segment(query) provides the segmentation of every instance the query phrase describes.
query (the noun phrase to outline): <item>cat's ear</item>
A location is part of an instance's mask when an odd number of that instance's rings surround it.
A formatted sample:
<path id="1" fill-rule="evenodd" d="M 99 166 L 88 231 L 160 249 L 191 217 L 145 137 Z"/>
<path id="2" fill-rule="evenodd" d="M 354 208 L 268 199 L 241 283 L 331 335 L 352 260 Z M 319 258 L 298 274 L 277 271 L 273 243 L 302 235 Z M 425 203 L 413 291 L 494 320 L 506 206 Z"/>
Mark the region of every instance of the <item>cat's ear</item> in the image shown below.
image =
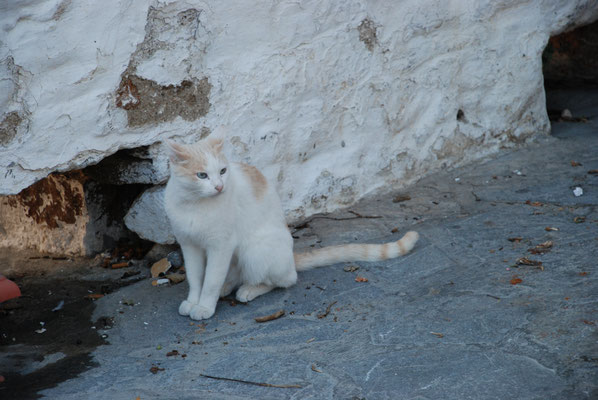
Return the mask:
<path id="1" fill-rule="evenodd" d="M 185 146 L 179 144 L 171 140 L 167 139 L 165 142 L 167 149 L 170 161 L 175 164 L 180 164 L 185 162 L 189 160 L 190 156 Z"/>
<path id="2" fill-rule="evenodd" d="M 223 148 L 223 144 L 224 144 L 222 139 L 213 138 L 209 138 L 208 141 L 210 145 L 215 151 L 217 153 L 221 153 Z"/>

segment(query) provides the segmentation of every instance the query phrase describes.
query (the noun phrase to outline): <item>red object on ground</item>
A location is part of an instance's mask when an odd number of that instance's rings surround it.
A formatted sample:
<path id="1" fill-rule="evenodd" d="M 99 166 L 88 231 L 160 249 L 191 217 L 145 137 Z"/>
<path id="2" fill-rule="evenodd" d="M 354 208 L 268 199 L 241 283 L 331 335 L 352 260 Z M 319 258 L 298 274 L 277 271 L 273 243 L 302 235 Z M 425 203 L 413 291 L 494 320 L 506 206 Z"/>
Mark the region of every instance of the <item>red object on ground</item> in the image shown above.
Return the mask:
<path id="1" fill-rule="evenodd" d="M 21 296 L 20 288 L 13 282 L 8 279 L 4 276 L 0 274 L 0 303 L 10 299 L 15 298 Z"/>

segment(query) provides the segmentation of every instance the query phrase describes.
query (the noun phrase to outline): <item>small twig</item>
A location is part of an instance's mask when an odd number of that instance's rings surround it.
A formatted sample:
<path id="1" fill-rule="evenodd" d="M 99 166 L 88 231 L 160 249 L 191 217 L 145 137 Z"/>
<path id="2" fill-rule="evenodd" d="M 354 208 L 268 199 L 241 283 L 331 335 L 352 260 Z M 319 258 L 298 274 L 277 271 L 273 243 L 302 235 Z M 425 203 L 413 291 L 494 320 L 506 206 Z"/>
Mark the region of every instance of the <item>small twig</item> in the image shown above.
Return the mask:
<path id="1" fill-rule="evenodd" d="M 198 374 L 201 376 L 212 379 L 217 380 L 221 380 L 234 382 L 241 383 L 258 386 L 264 387 L 283 388 L 302 388 L 302 386 L 294 384 L 284 385 L 279 385 L 259 382 L 255 382 L 238 379 L 212 376 L 203 374 Z"/>
<path id="2" fill-rule="evenodd" d="M 319 319 L 325 318 L 330 312 L 333 305 L 337 303 L 337 301 L 333 301 L 335 302 L 330 303 L 326 309 L 326 311 L 322 314 L 318 314 L 317 317 Z"/>
<path id="3" fill-rule="evenodd" d="M 487 294 L 486 296 L 493 298 L 497 300 L 501 300 L 500 297 L 495 296 L 493 295 Z"/>
<path id="4" fill-rule="evenodd" d="M 352 220 L 361 218 L 368 219 L 375 219 L 384 218 L 381 216 L 375 215 L 369 216 L 371 215 L 363 215 L 358 213 L 354 211 L 349 210 L 348 212 L 356 216 L 353 217 L 333 217 L 325 215 L 316 215 L 309 218 L 301 224 L 293 226 L 294 232 L 304 229 L 308 227 L 310 223 L 316 219 L 326 219 L 330 220 L 339 221 Z"/>
<path id="5" fill-rule="evenodd" d="M 354 211 L 350 210 L 348 210 L 349 213 L 354 214 L 357 218 L 372 219 L 378 219 L 383 217 L 381 216 L 374 215 L 372 216 L 366 215 L 362 215 Z"/>
<path id="6" fill-rule="evenodd" d="M 285 311 L 284 310 L 280 310 L 275 313 L 270 315 L 259 317 L 254 318 L 256 322 L 261 323 L 271 321 L 277 319 L 281 317 L 285 314 Z"/>

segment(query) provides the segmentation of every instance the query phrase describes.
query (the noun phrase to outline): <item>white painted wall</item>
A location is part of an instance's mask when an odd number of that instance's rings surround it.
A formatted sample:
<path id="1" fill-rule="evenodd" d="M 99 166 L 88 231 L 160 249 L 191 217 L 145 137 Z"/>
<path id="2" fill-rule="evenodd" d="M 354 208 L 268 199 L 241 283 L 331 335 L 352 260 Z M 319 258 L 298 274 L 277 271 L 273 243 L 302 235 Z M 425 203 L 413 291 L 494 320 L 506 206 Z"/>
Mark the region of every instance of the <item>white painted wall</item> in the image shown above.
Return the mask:
<path id="1" fill-rule="evenodd" d="M 12 195 L 53 171 L 81 168 L 121 149 L 154 144 L 168 137 L 191 143 L 204 132 L 226 124 L 233 158 L 256 165 L 277 186 L 290 220 L 347 206 L 366 194 L 410 183 L 430 171 L 464 163 L 549 131 L 542 81 L 541 54 L 550 35 L 598 18 L 598 3 L 592 0 L 550 0 L 526 1 L 505 0 L 303 1 L 173 1 L 137 0 L 71 1 L 30 0 L 0 3 L 0 121 L 12 111 L 23 117 L 13 138 L 9 128 L 0 137 L 0 193 Z M 126 110 L 116 107 L 116 92 L 126 69 L 138 76 L 165 85 L 207 78 L 211 86 L 208 114 L 191 122 L 180 117 L 171 121 L 128 127 Z M 155 182 L 163 181 L 168 172 L 164 157 L 155 159 Z M 375 42 L 359 38 L 366 19 L 375 30 Z M 146 216 L 137 209 L 128 221 L 142 233 L 147 229 L 132 220 Z M 456 117 L 459 109 L 465 114 L 460 122 Z M 151 148 L 159 155 L 159 144 Z"/>

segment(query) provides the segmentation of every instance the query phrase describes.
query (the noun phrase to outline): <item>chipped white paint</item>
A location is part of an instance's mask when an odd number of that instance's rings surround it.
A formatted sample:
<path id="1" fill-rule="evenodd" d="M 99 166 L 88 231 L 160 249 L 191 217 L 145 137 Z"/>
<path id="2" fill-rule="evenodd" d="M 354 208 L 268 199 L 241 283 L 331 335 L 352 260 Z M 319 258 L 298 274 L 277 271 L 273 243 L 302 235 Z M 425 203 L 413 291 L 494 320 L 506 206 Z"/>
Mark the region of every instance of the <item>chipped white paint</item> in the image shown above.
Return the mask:
<path id="1" fill-rule="evenodd" d="M 84 2 L 65 0 L 33 0 L 24 2 L 5 2 L 0 5 L 0 119 L 13 111 L 23 117 L 14 134 L 0 140 L 0 193 L 15 193 L 55 170 L 68 170 L 92 164 L 120 149 L 151 145 L 169 137 L 190 143 L 200 136 L 201 128 L 213 129 L 227 124 L 233 158 L 257 165 L 277 187 L 290 220 L 346 206 L 369 193 L 409 183 L 431 171 L 470 161 L 548 130 L 541 69 L 541 53 L 550 35 L 598 17 L 598 4 L 591 0 L 546 0 L 527 2 L 504 0 L 465 1 L 415 0 L 396 2 L 314 0 L 266 2 L 197 0 L 161 1 L 156 0 Z M 138 76 L 163 85 L 177 85 L 186 79 L 207 79 L 211 85 L 209 114 L 194 121 L 179 119 L 129 128 L 125 109 L 116 107 L 116 91 L 127 68 Z M 154 165 L 163 177 L 168 167 L 163 159 L 156 159 Z M 146 220 L 147 225 L 134 228 L 142 233 L 157 221 Z M 131 92 L 124 100 L 133 105 L 136 100 Z"/>

